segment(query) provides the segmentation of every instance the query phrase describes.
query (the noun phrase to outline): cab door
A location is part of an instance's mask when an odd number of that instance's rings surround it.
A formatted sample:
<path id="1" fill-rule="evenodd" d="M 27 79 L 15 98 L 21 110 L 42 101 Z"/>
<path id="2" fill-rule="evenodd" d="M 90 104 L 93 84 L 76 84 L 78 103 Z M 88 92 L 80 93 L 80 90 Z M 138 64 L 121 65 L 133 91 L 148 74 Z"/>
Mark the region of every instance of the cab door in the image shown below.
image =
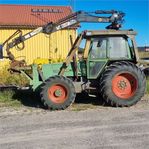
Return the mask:
<path id="1" fill-rule="evenodd" d="M 105 37 L 98 37 L 96 38 L 92 38 L 91 41 L 89 53 L 87 61 L 87 78 L 90 79 L 96 79 L 99 75 L 100 73 L 104 68 L 108 60 L 107 55 L 108 54 L 107 51 L 107 38 Z"/>

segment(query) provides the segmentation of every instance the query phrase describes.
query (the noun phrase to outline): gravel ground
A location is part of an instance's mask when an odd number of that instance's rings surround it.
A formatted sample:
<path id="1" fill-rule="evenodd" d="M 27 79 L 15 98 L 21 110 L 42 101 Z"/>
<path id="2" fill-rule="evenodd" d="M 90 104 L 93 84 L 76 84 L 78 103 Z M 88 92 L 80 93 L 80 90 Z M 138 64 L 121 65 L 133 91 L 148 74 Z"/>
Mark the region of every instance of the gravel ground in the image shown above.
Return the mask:
<path id="1" fill-rule="evenodd" d="M 55 149 L 59 148 L 64 149 L 117 149 L 125 148 L 130 149 L 149 149 L 149 101 L 146 95 L 141 102 L 129 108 L 116 108 L 100 106 L 95 105 L 90 108 L 89 107 L 83 110 L 75 110 L 73 109 L 83 105 L 81 103 L 74 106 L 64 111 L 53 111 L 53 112 L 39 108 L 30 108 L 26 107 L 16 108 L 0 108 L 0 149 Z"/>

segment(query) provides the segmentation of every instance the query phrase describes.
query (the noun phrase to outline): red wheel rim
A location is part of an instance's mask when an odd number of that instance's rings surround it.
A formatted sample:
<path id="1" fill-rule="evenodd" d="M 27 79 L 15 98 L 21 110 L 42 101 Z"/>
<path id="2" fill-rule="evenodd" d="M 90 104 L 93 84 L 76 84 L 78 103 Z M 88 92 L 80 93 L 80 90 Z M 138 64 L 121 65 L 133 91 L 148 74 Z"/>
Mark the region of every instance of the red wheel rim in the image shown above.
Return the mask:
<path id="1" fill-rule="evenodd" d="M 134 95 L 134 94 L 137 89 L 137 80 L 132 74 L 128 73 L 123 73 L 116 75 L 112 80 L 112 90 L 115 95 L 120 98 L 124 99 L 128 99 Z"/>
<path id="2" fill-rule="evenodd" d="M 48 96 L 51 101 L 52 99 L 52 102 L 59 104 L 64 102 L 67 98 L 67 93 L 68 95 L 66 87 L 62 85 L 58 84 L 56 84 L 52 86 L 48 89 Z"/>

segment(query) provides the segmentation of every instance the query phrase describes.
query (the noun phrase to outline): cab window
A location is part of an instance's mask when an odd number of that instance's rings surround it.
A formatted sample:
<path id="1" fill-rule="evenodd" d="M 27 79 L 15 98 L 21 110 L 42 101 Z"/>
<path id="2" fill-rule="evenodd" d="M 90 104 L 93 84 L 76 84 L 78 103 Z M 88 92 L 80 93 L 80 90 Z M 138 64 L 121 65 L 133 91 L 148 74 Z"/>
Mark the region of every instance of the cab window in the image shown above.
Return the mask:
<path id="1" fill-rule="evenodd" d="M 106 54 L 107 44 L 107 39 L 105 38 L 98 38 L 96 39 L 97 38 L 93 39 L 91 43 L 90 54 L 90 58 L 93 59 L 106 58 Z"/>

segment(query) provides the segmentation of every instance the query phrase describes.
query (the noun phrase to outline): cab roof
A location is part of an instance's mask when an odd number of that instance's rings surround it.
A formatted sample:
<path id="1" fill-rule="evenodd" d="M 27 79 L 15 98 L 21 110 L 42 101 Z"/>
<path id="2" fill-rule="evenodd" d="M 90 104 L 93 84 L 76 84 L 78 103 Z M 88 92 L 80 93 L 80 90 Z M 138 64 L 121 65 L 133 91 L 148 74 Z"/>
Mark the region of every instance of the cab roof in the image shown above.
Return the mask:
<path id="1" fill-rule="evenodd" d="M 87 30 L 86 32 L 86 36 L 93 36 L 104 35 L 108 35 L 106 36 L 111 35 L 123 35 L 127 36 L 132 35 L 134 36 L 137 35 L 137 32 L 132 30 Z"/>

